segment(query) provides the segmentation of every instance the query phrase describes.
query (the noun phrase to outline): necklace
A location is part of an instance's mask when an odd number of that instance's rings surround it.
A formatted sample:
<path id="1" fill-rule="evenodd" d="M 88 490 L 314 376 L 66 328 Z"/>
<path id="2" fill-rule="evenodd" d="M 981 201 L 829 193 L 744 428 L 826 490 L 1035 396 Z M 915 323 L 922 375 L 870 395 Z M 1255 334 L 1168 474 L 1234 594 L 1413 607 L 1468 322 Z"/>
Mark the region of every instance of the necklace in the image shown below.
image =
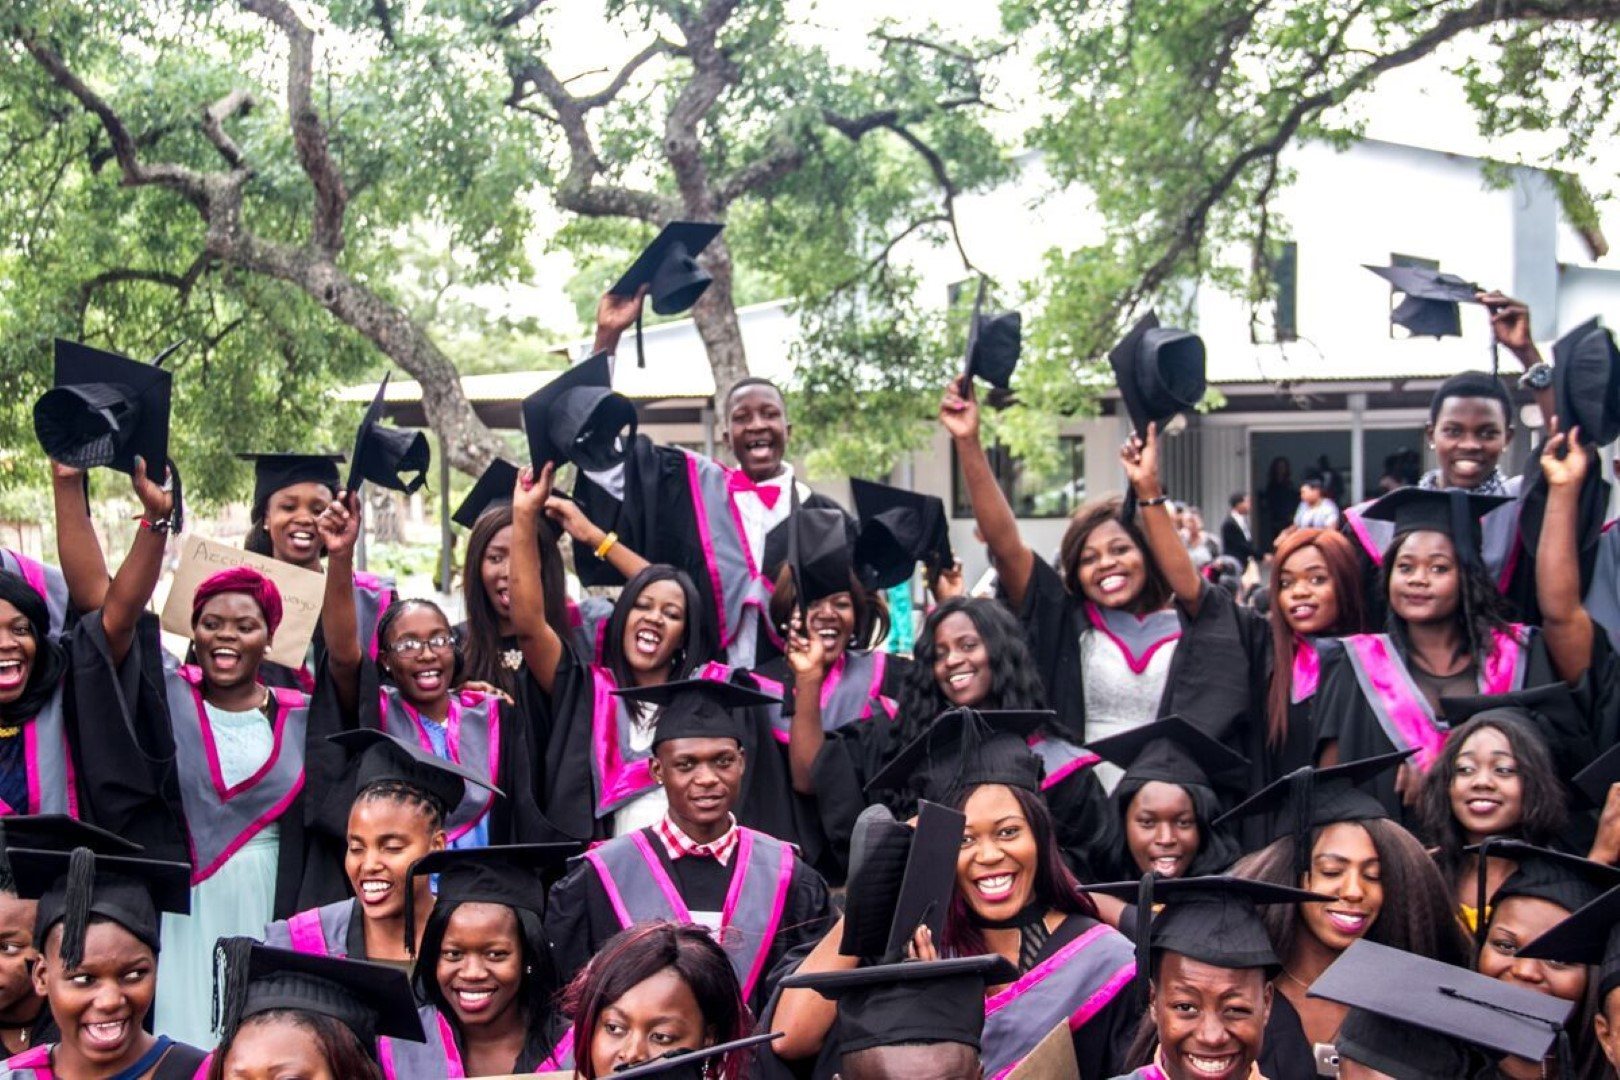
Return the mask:
<path id="1" fill-rule="evenodd" d="M 15 738 L 21 731 L 21 726 L 0 725 L 0 738 Z"/>
<path id="2" fill-rule="evenodd" d="M 1309 991 L 1310 985 L 1297 977 L 1287 968 L 1283 966 L 1282 971 L 1284 976 L 1293 982 L 1303 990 Z"/>

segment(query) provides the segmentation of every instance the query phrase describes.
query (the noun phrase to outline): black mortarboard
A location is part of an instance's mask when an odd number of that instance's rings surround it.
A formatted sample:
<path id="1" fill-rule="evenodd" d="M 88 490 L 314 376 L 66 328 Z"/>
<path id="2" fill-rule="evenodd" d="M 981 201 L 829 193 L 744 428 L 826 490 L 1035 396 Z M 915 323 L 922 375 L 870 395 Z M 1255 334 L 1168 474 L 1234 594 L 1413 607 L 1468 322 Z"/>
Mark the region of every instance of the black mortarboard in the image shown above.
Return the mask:
<path id="1" fill-rule="evenodd" d="M 1510 497 L 1482 495 L 1458 489 L 1436 490 L 1407 486 L 1392 491 L 1369 504 L 1362 513 L 1365 518 L 1394 523 L 1396 536 L 1415 531 L 1437 531 L 1451 537 L 1461 561 L 1466 565 L 1479 565 L 1481 561 L 1482 533 L 1480 519 L 1489 512 L 1512 501 Z"/>
<path id="2" fill-rule="evenodd" d="M 1620 985 L 1620 886 L 1616 886 L 1574 912 L 1532 941 L 1519 948 L 1514 955 L 1521 957 L 1600 967 L 1599 978 L 1600 1006 L 1610 990 Z"/>
<path id="3" fill-rule="evenodd" d="M 256 520 L 263 517 L 267 503 L 276 492 L 303 483 L 315 483 L 325 486 L 335 494 L 339 490 L 340 480 L 338 465 L 346 459 L 342 454 L 313 454 L 270 452 L 244 452 L 236 455 L 239 460 L 250 461 L 254 464 L 255 481 L 252 499 L 252 517 Z"/>
<path id="4" fill-rule="evenodd" d="M 469 529 L 473 528 L 480 516 L 487 510 L 511 504 L 519 473 L 517 467 L 503 459 L 497 457 L 486 468 L 452 515 L 453 522 Z"/>
<path id="5" fill-rule="evenodd" d="M 133 474 L 135 456 L 146 462 L 149 479 L 163 483 L 167 467 L 172 384 L 172 374 L 158 366 L 173 348 L 165 351 L 155 363 L 145 363 L 75 342 L 56 339 L 54 385 L 37 400 L 34 407 L 35 432 L 42 447 L 50 458 L 77 469 L 108 467 Z"/>
<path id="6" fill-rule="evenodd" d="M 69 852 L 76 847 L 85 847 L 99 855 L 137 855 L 144 849 L 141 845 L 100 827 L 73 818 L 65 814 L 39 814 L 0 817 L 0 842 L 8 849 L 13 847 L 37 850 Z"/>
<path id="7" fill-rule="evenodd" d="M 888 589 L 909 580 L 918 561 L 926 563 L 930 578 L 954 563 L 945 508 L 941 498 L 857 478 L 849 479 L 860 530 L 854 548 L 855 571 L 868 589 Z"/>
<path id="8" fill-rule="evenodd" d="M 243 1021 L 261 1013 L 290 1010 L 327 1016 L 347 1026 L 369 1053 L 379 1037 L 422 1043 L 426 1038 L 407 974 L 395 966 L 266 946 L 246 937 L 221 938 L 216 945 L 216 1020 L 223 1044 L 230 1041 Z"/>
<path id="9" fill-rule="evenodd" d="M 545 889 L 542 875 L 581 853 L 584 845 L 567 843 L 492 846 L 481 848 L 440 850 L 422 857 L 411 866 L 410 875 L 439 874 L 437 905 L 445 909 L 465 903 L 490 903 L 528 911 L 543 917 L 545 909 Z M 406 941 L 415 942 L 414 889 L 406 891 Z"/>
<path id="10" fill-rule="evenodd" d="M 1391 322 L 1417 336 L 1461 336 L 1459 303 L 1479 303 L 1480 287 L 1451 274 L 1421 267 L 1380 267 L 1363 264 L 1366 268 L 1389 282 L 1393 290 L 1404 294 L 1404 300 L 1391 312 Z"/>
<path id="11" fill-rule="evenodd" d="M 1585 768 L 1575 774 L 1572 782 L 1593 806 L 1601 807 L 1605 804 L 1610 786 L 1620 782 L 1620 743 L 1602 753 Z"/>
<path id="12" fill-rule="evenodd" d="M 671 1051 L 660 1057 L 612 1074 L 612 1080 L 640 1080 L 647 1077 L 660 1077 L 666 1080 L 706 1080 L 711 1074 L 709 1067 L 721 1056 L 733 1053 L 747 1051 L 760 1044 L 782 1037 L 783 1032 L 764 1032 L 725 1043 L 690 1051 Z M 713 1075 L 721 1075 L 717 1070 Z"/>
<path id="13" fill-rule="evenodd" d="M 1580 428 L 1583 442 L 1602 448 L 1620 436 L 1620 354 L 1612 333 L 1594 317 L 1563 336 L 1553 346 L 1553 387 L 1560 430 L 1568 431 L 1577 424 Z"/>
<path id="14" fill-rule="evenodd" d="M 914 827 L 896 821 L 888 809 L 880 804 L 867 807 L 858 818 L 852 841 L 844 926 L 839 949 L 840 953 L 892 963 L 902 958 L 918 927 L 927 925 L 937 939 L 941 936 L 955 881 L 956 854 L 960 849 L 966 817 L 960 812 L 922 800 Z"/>
<path id="15" fill-rule="evenodd" d="M 839 1056 L 875 1047 L 911 1044 L 958 1043 L 980 1048 L 984 1021 L 986 987 L 1013 982 L 1019 976 L 1016 968 L 1000 955 L 993 954 L 928 961 L 905 961 L 858 968 L 790 975 L 780 983 L 784 989 L 809 989 L 838 1004 L 835 1051 Z"/>
<path id="16" fill-rule="evenodd" d="M 983 307 L 988 283 L 981 277 L 970 319 L 962 386 L 964 395 L 971 397 L 974 379 L 982 379 L 1003 392 L 1010 388 L 1010 380 L 1020 358 L 1022 342 L 1022 320 L 1019 311 L 984 314 Z"/>
<path id="17" fill-rule="evenodd" d="M 1155 314 L 1150 311 L 1138 321 L 1108 356 L 1126 409 L 1136 433 L 1145 438 L 1150 423 L 1157 423 L 1162 431 L 1166 421 L 1197 406 L 1206 391 L 1206 355 L 1203 340 L 1189 331 L 1160 326 Z"/>
<path id="18" fill-rule="evenodd" d="M 674 221 L 667 224 L 609 291 L 610 296 L 633 297 L 641 286 L 646 285 L 654 312 L 660 315 L 673 315 L 689 310 L 712 282 L 712 276 L 695 260 L 723 229 L 722 224 Z M 641 316 L 638 311 L 636 327 L 638 366 L 645 366 L 642 344 Z"/>
<path id="19" fill-rule="evenodd" d="M 1055 713 L 1042 710 L 979 710 L 962 707 L 949 709 L 934 720 L 924 732 L 903 747 L 866 785 L 865 791 L 911 791 L 921 798 L 947 803 L 953 793 L 980 784 L 1001 784 L 1038 793 L 1043 772 L 1042 760 L 1030 749 L 1027 739 L 1044 724 L 1052 723 Z"/>
<path id="20" fill-rule="evenodd" d="M 363 482 L 373 482 L 385 488 L 411 494 L 425 483 L 427 471 L 431 463 L 431 453 L 425 432 L 383 425 L 383 415 L 386 390 L 392 372 L 387 372 L 358 427 L 345 490 L 355 494 Z"/>
<path id="21" fill-rule="evenodd" d="M 636 433 L 638 420 L 634 405 L 626 397 L 611 390 L 611 371 L 607 353 L 599 353 L 561 373 L 522 401 L 522 416 L 532 465 L 537 474 L 548 463 L 559 465 L 572 461 L 585 470 L 600 471 L 622 462 Z"/>
<path id="22" fill-rule="evenodd" d="M 43 951 L 47 933 L 58 922 L 64 923 L 60 952 L 69 968 L 82 962 L 85 933 L 91 915 L 116 922 L 155 952 L 159 949 L 162 911 L 186 915 L 190 908 L 191 869 L 186 864 L 122 856 L 100 856 L 84 846 L 66 852 L 9 847 L 7 854 L 19 897 L 39 900 L 35 929 L 36 947 Z"/>
<path id="23" fill-rule="evenodd" d="M 1244 784 L 1249 761 L 1180 717 L 1167 717 L 1134 729 L 1088 743 L 1084 748 L 1125 769 L 1123 780 L 1160 781 L 1177 785 L 1195 784 L 1212 788 L 1218 785 Z"/>
<path id="24" fill-rule="evenodd" d="M 1440 700 L 1441 712 L 1448 725 L 1455 728 L 1478 716 L 1493 714 L 1514 718 L 1546 746 L 1561 776 L 1569 776 L 1590 760 L 1591 740 L 1583 708 L 1566 682 L 1551 683 L 1500 694 L 1445 697 Z M 1580 776 L 1576 775 L 1574 783 L 1580 787 Z M 1620 769 L 1620 758 L 1616 758 L 1616 767 Z"/>
<path id="25" fill-rule="evenodd" d="M 1491 837 L 1479 844 L 1465 847 L 1464 852 L 1477 855 L 1482 879 L 1489 856 L 1507 859 L 1516 863 L 1516 869 L 1485 902 L 1488 908 L 1514 896 L 1533 897 L 1551 902 L 1572 912 L 1595 900 L 1604 890 L 1620 884 L 1620 869 L 1589 859 L 1511 839 Z"/>
<path id="26" fill-rule="evenodd" d="M 1271 815 L 1274 823 L 1272 840 L 1293 835 L 1297 869 L 1302 872 L 1309 867 L 1311 830 L 1335 823 L 1389 818 L 1389 813 L 1380 800 L 1360 787 L 1404 762 L 1414 751 L 1404 750 L 1324 768 L 1302 767 L 1274 782 L 1211 823 L 1216 826 L 1262 814 Z"/>
<path id="27" fill-rule="evenodd" d="M 1281 966 L 1259 913 L 1259 905 L 1325 901 L 1332 898 L 1300 889 L 1230 876 L 1213 876 L 1159 879 L 1150 873 L 1138 880 L 1086 886 L 1084 890 L 1135 902 L 1133 934 L 1137 951 L 1138 978 L 1145 986 L 1152 970 L 1150 960 L 1152 951 L 1167 951 L 1218 967 L 1230 969 L 1262 968 L 1274 976 Z"/>
<path id="28" fill-rule="evenodd" d="M 795 603 L 801 612 L 817 601 L 833 594 L 850 591 L 853 571 L 853 536 L 851 530 L 851 520 L 841 509 L 800 506 L 795 496 L 789 526 L 789 558 L 795 590 Z"/>
<path id="29" fill-rule="evenodd" d="M 1336 1041 L 1340 1055 L 1401 1080 L 1453 1080 L 1467 1074 L 1458 1042 L 1477 1046 L 1496 1055 L 1513 1055 L 1535 1061 L 1543 1060 L 1575 1004 L 1436 960 L 1363 939 L 1355 942 L 1312 983 L 1307 995 L 1351 1006 Z"/>
<path id="30" fill-rule="evenodd" d="M 737 715 L 737 710 L 766 705 L 781 705 L 781 698 L 734 682 L 693 678 L 649 686 L 618 689 L 613 692 L 624 700 L 649 703 L 661 707 L 655 726 L 653 745 L 673 739 L 690 738 L 730 738 L 744 743 L 745 720 Z"/>
<path id="31" fill-rule="evenodd" d="M 468 783 L 501 794 L 488 779 L 457 763 L 439 757 L 418 744 L 376 729 L 360 728 L 329 735 L 327 740 L 342 747 L 355 763 L 354 790 L 356 794 L 371 784 L 390 781 L 410 785 L 440 803 L 441 814 L 446 814 L 461 802 Z"/>

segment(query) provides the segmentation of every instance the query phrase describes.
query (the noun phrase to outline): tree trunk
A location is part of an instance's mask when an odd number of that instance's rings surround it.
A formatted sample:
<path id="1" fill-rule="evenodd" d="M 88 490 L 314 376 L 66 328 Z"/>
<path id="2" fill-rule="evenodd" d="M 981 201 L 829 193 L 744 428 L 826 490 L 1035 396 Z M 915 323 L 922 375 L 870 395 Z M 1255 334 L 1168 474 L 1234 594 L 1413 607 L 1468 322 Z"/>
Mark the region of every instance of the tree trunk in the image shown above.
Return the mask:
<path id="1" fill-rule="evenodd" d="M 707 351 L 716 386 L 715 402 L 718 414 L 732 386 L 750 374 L 732 292 L 733 274 L 732 258 L 723 237 L 717 237 L 706 250 L 705 264 L 714 279 L 693 310 L 693 320 Z M 723 417 L 716 420 L 723 426 Z"/>

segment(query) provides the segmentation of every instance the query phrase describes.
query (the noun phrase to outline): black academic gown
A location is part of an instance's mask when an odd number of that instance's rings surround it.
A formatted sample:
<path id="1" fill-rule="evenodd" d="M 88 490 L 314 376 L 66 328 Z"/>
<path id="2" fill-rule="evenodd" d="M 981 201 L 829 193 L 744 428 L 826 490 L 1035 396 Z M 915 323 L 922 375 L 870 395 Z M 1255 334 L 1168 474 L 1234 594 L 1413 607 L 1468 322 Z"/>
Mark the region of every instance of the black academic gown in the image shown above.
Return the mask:
<path id="1" fill-rule="evenodd" d="M 1317 1075 L 1314 1048 L 1306 1036 L 1299 1015 L 1289 1000 L 1279 989 L 1273 993 L 1271 1011 L 1264 1032 L 1262 1052 L 1257 1063 L 1263 1076 L 1277 1080 L 1284 1078 L 1296 1078 L 1306 1080 Z"/>
<path id="2" fill-rule="evenodd" d="M 1268 738 L 1270 682 L 1276 661 L 1269 623 L 1265 617 L 1248 608 L 1238 607 L 1239 618 L 1246 624 L 1245 639 L 1251 655 L 1251 685 L 1252 718 L 1244 727 L 1242 745 L 1235 748 L 1250 761 L 1248 793 L 1256 792 L 1299 768 L 1315 765 L 1319 739 L 1314 718 L 1316 696 L 1314 692 L 1300 701 L 1290 701 L 1287 717 L 1287 730 L 1280 744 L 1273 745 Z M 1236 831 L 1243 850 L 1252 851 L 1264 846 L 1276 834 L 1273 815 L 1252 815 L 1236 825 Z"/>
<path id="3" fill-rule="evenodd" d="M 545 927 L 561 982 L 565 984 L 594 956 L 604 943 L 622 929 L 594 866 L 581 858 L 552 889 L 548 897 Z M 770 977 L 788 953 L 803 946 L 812 946 L 824 936 L 836 915 L 824 879 L 803 860 L 796 857 L 779 927 L 761 970 L 764 974 L 747 1004 L 756 1016 L 774 990 L 775 982 Z M 687 857 L 671 860 L 654 828 L 643 829 L 653 850 L 690 911 L 721 911 L 739 862 L 735 852 L 726 867 L 709 857 Z"/>
<path id="4" fill-rule="evenodd" d="M 1182 628 L 1156 718 L 1178 715 L 1209 735 L 1242 752 L 1253 710 L 1253 665 L 1262 648 L 1254 639 L 1259 632 L 1253 621 L 1240 616 L 1238 605 L 1223 589 L 1202 585 L 1199 611 L 1195 618 L 1177 605 Z M 1077 743 L 1086 742 L 1084 679 L 1080 658 L 1080 633 L 1089 627 L 1082 599 L 1069 595 L 1056 569 L 1038 557 L 1019 614 L 1049 701 L 1058 712 L 1060 727 L 1066 738 Z"/>

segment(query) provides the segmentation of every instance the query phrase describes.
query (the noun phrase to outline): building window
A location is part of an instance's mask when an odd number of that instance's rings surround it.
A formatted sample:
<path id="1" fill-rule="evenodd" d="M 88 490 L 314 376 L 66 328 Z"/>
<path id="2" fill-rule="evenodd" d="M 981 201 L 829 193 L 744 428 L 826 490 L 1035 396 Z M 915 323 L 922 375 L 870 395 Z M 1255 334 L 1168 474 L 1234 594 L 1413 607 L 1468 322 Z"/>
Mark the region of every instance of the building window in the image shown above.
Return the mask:
<path id="1" fill-rule="evenodd" d="M 993 472 L 1016 516 L 1023 518 L 1066 518 L 1086 500 L 1084 441 L 1081 436 L 1063 436 L 1059 439 L 1062 452 L 1059 465 L 1050 471 L 1040 471 L 1030 467 L 1000 444 L 989 446 L 986 451 Z M 972 510 L 964 477 L 953 446 L 953 515 L 958 518 L 972 518 Z"/>
<path id="2" fill-rule="evenodd" d="M 1437 271 L 1441 268 L 1439 260 L 1391 252 L 1390 263 L 1392 267 L 1418 268 Z M 1406 329 L 1396 326 L 1391 318 L 1388 333 L 1391 338 L 1402 339 L 1413 336 Z M 1405 298 L 1392 285 L 1390 292 L 1390 312 L 1392 316 L 1400 301 L 1397 297 Z"/>
<path id="3" fill-rule="evenodd" d="M 1272 262 L 1275 338 L 1278 343 L 1296 341 L 1299 335 L 1297 318 L 1298 282 L 1298 244 L 1292 240 L 1279 245 L 1277 253 Z"/>

